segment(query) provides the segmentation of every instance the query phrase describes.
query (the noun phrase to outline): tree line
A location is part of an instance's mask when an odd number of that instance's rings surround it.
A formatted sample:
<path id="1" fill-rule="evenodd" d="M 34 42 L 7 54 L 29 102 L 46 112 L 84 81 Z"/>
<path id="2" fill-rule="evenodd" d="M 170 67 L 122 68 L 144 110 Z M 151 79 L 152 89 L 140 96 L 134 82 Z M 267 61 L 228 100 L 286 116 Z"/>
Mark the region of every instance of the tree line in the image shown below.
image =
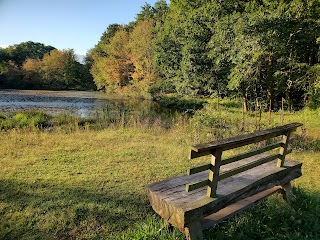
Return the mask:
<path id="1" fill-rule="evenodd" d="M 50 46 L 31 42 L 22 43 L 5 49 L 0 49 L 0 84 L 5 85 L 16 83 L 34 87 L 75 89 L 95 87 L 99 90 L 119 94 L 157 98 L 169 94 L 193 97 L 235 97 L 243 99 L 243 109 L 279 110 L 284 104 L 288 110 L 299 109 L 305 106 L 318 107 L 320 102 L 320 2 L 316 0 L 194 0 L 171 0 L 169 5 L 165 0 L 159 0 L 152 6 L 146 3 L 136 17 L 135 21 L 126 25 L 114 24 L 109 25 L 94 48 L 87 52 L 85 64 L 79 64 L 73 50 L 58 50 Z"/>
<path id="2" fill-rule="evenodd" d="M 94 89 L 95 87 L 92 76 L 87 66 L 79 62 L 73 49 L 63 50 L 59 50 L 51 46 L 47 46 L 41 43 L 37 43 L 29 41 L 3 48 L 0 48 L 0 88 L 45 89 Z"/>
<path id="3" fill-rule="evenodd" d="M 167 1 L 160 0 L 153 6 L 147 4 L 143 6 L 141 12 L 137 14 L 136 21 L 132 22 L 127 25 L 113 24 L 109 25 L 96 46 L 87 53 L 86 60 L 91 67 L 91 71 L 97 88 L 110 92 L 114 92 L 134 96 L 139 96 L 146 97 L 150 96 L 150 88 L 154 85 L 157 78 L 154 65 L 154 50 L 155 28 L 163 19 L 168 9 Z"/>
<path id="4" fill-rule="evenodd" d="M 255 107 L 271 110 L 278 110 L 284 102 L 288 110 L 298 109 L 307 105 L 316 106 L 320 103 L 320 53 L 319 49 L 320 39 L 320 2 L 316 0 L 251 0 L 247 1 L 219 0 L 171 0 L 169 5 L 163 0 L 159 0 L 152 6 L 145 4 L 137 15 L 136 20 L 128 25 L 113 24 L 108 27 L 97 44 L 87 55 L 87 62 L 90 67 L 97 88 L 112 92 L 124 92 L 128 94 L 149 95 L 156 97 L 165 94 L 174 94 L 180 96 L 239 97 L 243 99 L 244 109 Z"/>

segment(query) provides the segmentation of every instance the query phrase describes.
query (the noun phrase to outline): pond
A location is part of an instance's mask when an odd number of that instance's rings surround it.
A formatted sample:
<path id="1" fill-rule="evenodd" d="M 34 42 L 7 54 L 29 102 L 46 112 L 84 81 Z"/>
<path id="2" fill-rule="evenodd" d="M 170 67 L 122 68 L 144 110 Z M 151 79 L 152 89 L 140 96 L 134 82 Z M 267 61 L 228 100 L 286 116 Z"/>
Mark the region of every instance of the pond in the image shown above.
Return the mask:
<path id="1" fill-rule="evenodd" d="M 62 113 L 74 114 L 82 117 L 86 117 L 96 113 L 96 112 L 105 110 L 112 111 L 119 111 L 142 112 L 146 115 L 151 114 L 158 114 L 162 115 L 165 114 L 172 115 L 173 111 L 160 107 L 157 103 L 148 100 L 134 99 L 123 99 L 109 96 L 106 94 L 97 92 L 77 91 L 56 91 L 34 90 L 0 90 L 0 112 L 16 111 L 23 110 L 40 110 L 55 115 Z"/>

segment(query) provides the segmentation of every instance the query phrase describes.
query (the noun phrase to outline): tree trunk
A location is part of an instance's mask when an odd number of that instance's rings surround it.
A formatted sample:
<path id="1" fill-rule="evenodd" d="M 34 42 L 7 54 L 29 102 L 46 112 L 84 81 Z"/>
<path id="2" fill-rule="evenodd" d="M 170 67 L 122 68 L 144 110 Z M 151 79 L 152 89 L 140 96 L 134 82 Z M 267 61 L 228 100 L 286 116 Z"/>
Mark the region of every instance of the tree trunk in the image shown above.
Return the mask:
<path id="1" fill-rule="evenodd" d="M 266 77 L 266 81 L 269 104 L 269 111 L 272 111 L 274 107 L 274 86 L 272 78 L 273 73 L 272 70 L 272 63 L 273 65 L 272 59 L 272 55 L 270 54 L 267 61 L 266 72 L 267 76 Z"/>
<path id="2" fill-rule="evenodd" d="M 286 96 L 288 103 L 288 111 L 291 112 L 292 112 L 293 107 L 292 104 L 291 92 L 289 88 L 286 92 Z"/>
<path id="3" fill-rule="evenodd" d="M 241 88 L 242 92 L 243 106 L 243 111 L 246 112 L 247 112 L 248 108 L 248 102 L 246 89 L 243 83 Z"/>
<path id="4" fill-rule="evenodd" d="M 282 96 L 281 103 L 281 123 L 283 126 L 284 122 L 284 99 Z"/>

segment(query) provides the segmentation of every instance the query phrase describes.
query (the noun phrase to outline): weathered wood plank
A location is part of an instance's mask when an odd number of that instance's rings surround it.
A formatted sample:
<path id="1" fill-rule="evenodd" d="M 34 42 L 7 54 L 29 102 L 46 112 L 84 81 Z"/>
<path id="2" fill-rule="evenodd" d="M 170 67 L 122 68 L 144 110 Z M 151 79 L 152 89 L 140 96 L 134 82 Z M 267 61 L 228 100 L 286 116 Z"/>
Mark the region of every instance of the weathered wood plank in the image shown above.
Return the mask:
<path id="1" fill-rule="evenodd" d="M 185 184 L 190 183 L 190 177 L 194 182 L 197 178 L 200 180 L 208 176 L 208 171 L 203 172 L 189 176 L 186 175 L 164 180 L 160 182 L 148 185 L 147 189 L 150 202 L 154 210 L 161 216 L 169 221 L 173 225 L 183 231 L 187 224 L 198 220 L 208 215 L 225 207 L 231 203 L 252 195 L 269 188 L 289 182 L 297 177 L 301 176 L 301 163 L 291 160 L 286 160 L 284 168 L 280 168 L 276 167 L 276 160 L 270 162 L 220 181 L 217 188 L 217 192 L 218 198 L 209 198 L 205 196 L 206 192 L 206 186 L 195 191 L 185 192 Z M 254 160 L 262 156 L 257 156 L 239 161 L 228 165 L 222 166 L 220 172 L 223 173 L 243 164 L 249 163 Z M 175 184 L 178 180 L 179 184 Z"/>
<path id="2" fill-rule="evenodd" d="M 194 222 L 190 224 L 189 225 L 189 226 L 185 228 L 186 238 L 186 240 L 203 240 L 203 236 L 201 222 L 199 221 L 195 222 Z"/>
<path id="3" fill-rule="evenodd" d="M 283 135 L 283 140 L 282 138 L 283 146 L 280 148 L 279 153 L 279 159 L 277 163 L 278 168 L 279 167 L 282 167 L 284 163 L 286 154 L 287 154 L 288 144 L 289 146 L 289 141 L 291 133 L 291 131 L 287 131 L 285 135 Z"/>
<path id="4" fill-rule="evenodd" d="M 210 201 L 204 199 L 199 202 L 195 202 L 194 205 L 190 206 L 188 211 L 184 212 L 184 220 L 185 224 L 195 221 L 202 218 L 227 206 L 234 202 L 238 201 L 242 199 L 272 187 L 283 184 L 301 176 L 301 169 L 296 169 L 288 171 L 287 172 L 288 168 L 278 172 L 270 175 L 234 192 L 230 193 L 231 194 L 225 196 L 219 195 L 219 197 Z"/>
<path id="5" fill-rule="evenodd" d="M 226 139 L 218 141 L 211 142 L 203 144 L 199 144 L 192 147 L 191 156 L 193 158 L 201 156 L 201 153 L 208 153 L 208 152 L 218 148 L 223 151 L 239 147 L 258 142 L 278 136 L 282 135 L 289 131 L 293 131 L 303 125 L 300 123 L 293 123 L 282 126 L 257 132 L 236 137 Z"/>
<path id="6" fill-rule="evenodd" d="M 206 217 L 201 221 L 202 229 L 207 229 L 229 218 L 230 217 L 235 215 L 241 212 L 255 204 L 257 202 L 268 197 L 269 196 L 282 190 L 282 186 L 275 186 L 275 187 L 265 190 L 254 195 L 246 198 L 230 205 Z"/>
<path id="7" fill-rule="evenodd" d="M 251 163 L 246 164 L 232 170 L 228 171 L 224 173 L 219 176 L 219 180 L 222 180 L 232 176 L 248 170 L 263 164 L 274 160 L 278 158 L 279 158 L 279 154 L 275 154 L 257 160 Z"/>
<path id="8" fill-rule="evenodd" d="M 190 155 L 189 159 L 192 159 L 204 156 L 210 155 L 211 153 L 211 151 L 210 150 L 204 151 L 200 151 L 198 152 L 194 150 L 192 150 L 190 151 Z"/>
<path id="9" fill-rule="evenodd" d="M 187 171 L 187 175 L 191 175 L 197 173 L 207 170 L 212 169 L 213 171 L 214 167 L 212 164 L 206 164 L 204 165 L 198 166 L 190 169 Z"/>
<path id="10" fill-rule="evenodd" d="M 251 157 L 265 152 L 272 150 L 279 147 L 281 147 L 285 144 L 283 142 L 279 142 L 277 143 L 271 144 L 267 146 L 251 151 L 241 154 L 236 155 L 225 159 L 223 160 L 222 161 L 221 165 L 225 165 L 233 162 L 241 160 L 245 158 Z"/>
<path id="11" fill-rule="evenodd" d="M 207 196 L 211 198 L 216 197 L 217 186 L 219 179 L 219 174 L 221 163 L 222 151 L 221 151 L 217 149 L 211 152 L 212 155 L 211 162 L 212 163 L 210 164 L 214 166 L 214 168 L 212 171 L 210 168 L 209 173 L 209 174 L 208 181 L 209 179 L 207 190 Z"/>
<path id="12" fill-rule="evenodd" d="M 208 177 L 209 171 L 205 171 L 203 172 L 188 176 L 189 175 L 177 176 L 154 183 L 148 185 L 148 188 L 152 189 L 152 191 L 156 192 L 163 197 L 166 197 L 168 194 L 175 193 L 177 190 L 182 192 L 178 195 L 186 196 L 188 199 L 190 195 L 194 195 L 194 191 L 187 193 L 185 191 L 185 185 L 190 183 L 195 182 L 206 179 Z M 270 174 L 278 169 L 276 166 L 276 161 L 268 163 L 263 166 L 255 168 L 243 173 L 237 175 L 236 177 L 241 179 L 238 184 L 247 183 L 243 180 L 254 181 L 259 178 L 264 176 Z M 220 172 L 222 174 L 226 172 L 257 160 L 260 158 L 267 157 L 267 154 L 261 154 L 258 156 L 256 156 L 233 163 L 221 167 Z M 225 179 L 220 182 L 218 189 L 218 194 L 229 194 L 221 189 L 225 189 L 225 185 L 229 185 L 234 180 L 232 176 L 231 179 Z M 287 165 L 290 167 L 292 166 L 292 162 L 298 163 L 290 160 Z M 203 192 L 205 196 L 205 190 Z M 180 196 L 174 195 L 175 196 L 179 197 Z M 203 198 L 204 196 L 199 196 L 202 197 Z"/>
<path id="13" fill-rule="evenodd" d="M 289 182 L 287 183 L 286 183 L 282 185 L 283 190 L 282 194 L 283 194 L 284 201 L 285 199 L 288 203 L 289 202 L 293 201 L 295 197 L 292 192 L 292 190 L 291 183 Z"/>
<path id="14" fill-rule="evenodd" d="M 151 190 L 159 192 L 164 191 L 171 191 L 171 189 L 174 189 L 178 187 L 182 187 L 185 191 L 185 186 L 186 184 L 199 181 L 199 179 L 207 179 L 208 175 L 208 171 L 204 171 L 196 174 L 190 175 L 184 175 L 184 177 L 182 179 L 181 176 L 177 176 L 170 178 L 157 182 L 153 183 L 148 185 L 148 188 L 153 189 Z"/>
<path id="15" fill-rule="evenodd" d="M 206 186 L 208 186 L 210 182 L 208 179 L 204 179 L 206 180 L 202 180 L 195 183 L 187 184 L 186 185 L 186 192 L 189 192 L 200 188 Z"/>

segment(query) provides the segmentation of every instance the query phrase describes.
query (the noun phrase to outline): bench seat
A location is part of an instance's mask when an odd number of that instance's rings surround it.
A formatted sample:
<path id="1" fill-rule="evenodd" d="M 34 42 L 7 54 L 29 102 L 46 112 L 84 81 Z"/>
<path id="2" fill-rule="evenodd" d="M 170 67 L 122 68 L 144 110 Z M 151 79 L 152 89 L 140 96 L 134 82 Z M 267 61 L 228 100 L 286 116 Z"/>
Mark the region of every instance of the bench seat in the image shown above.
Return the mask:
<path id="1" fill-rule="evenodd" d="M 167 222 L 184 232 L 192 223 L 202 221 L 202 230 L 211 226 L 210 221 L 217 222 L 226 218 L 230 212 L 235 212 L 239 210 L 239 205 L 243 208 L 251 202 L 269 195 L 276 191 L 281 190 L 284 185 L 288 184 L 292 180 L 301 176 L 301 163 L 290 159 L 286 159 L 283 167 L 277 167 L 277 160 L 271 161 L 230 177 L 219 181 L 217 188 L 217 198 L 211 198 L 206 196 L 207 187 L 203 187 L 193 191 L 187 192 L 185 186 L 191 182 L 196 182 L 208 178 L 209 170 L 191 175 L 184 175 L 170 178 L 147 186 L 148 196 L 153 209 Z M 267 156 L 267 154 L 261 154 L 225 165 L 220 167 L 220 174 Z M 217 213 L 220 209 L 221 211 L 215 217 L 213 213 Z M 247 201 L 242 200 L 251 196 Z M 229 206 L 229 209 L 222 210 Z M 233 204 L 239 202 L 239 204 Z"/>

